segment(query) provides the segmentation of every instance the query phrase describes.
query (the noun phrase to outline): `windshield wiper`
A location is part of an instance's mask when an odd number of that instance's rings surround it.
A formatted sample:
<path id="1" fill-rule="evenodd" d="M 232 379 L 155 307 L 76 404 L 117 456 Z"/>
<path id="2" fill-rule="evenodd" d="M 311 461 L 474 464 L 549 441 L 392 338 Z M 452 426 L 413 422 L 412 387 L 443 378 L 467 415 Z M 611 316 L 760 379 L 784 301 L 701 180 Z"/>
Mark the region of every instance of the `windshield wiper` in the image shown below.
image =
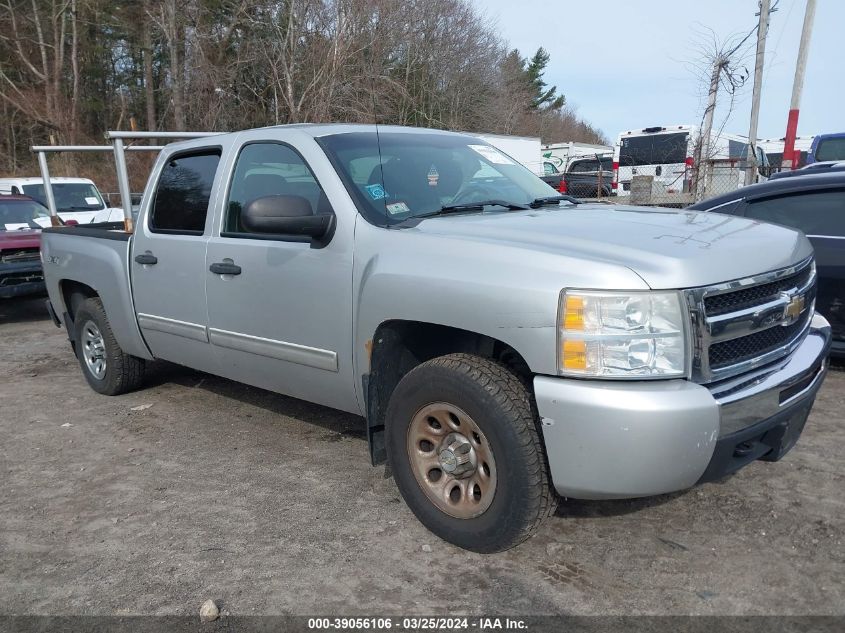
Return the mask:
<path id="1" fill-rule="evenodd" d="M 445 205 L 438 210 L 413 216 L 408 219 L 426 218 L 468 211 L 483 211 L 485 206 L 499 206 L 504 207 L 510 210 L 526 210 L 530 208 L 529 206 L 502 200 L 486 200 L 477 202 Z"/>
<path id="2" fill-rule="evenodd" d="M 102 208 L 98 205 L 72 205 L 68 206 L 59 208 L 59 211 L 66 212 L 66 211 L 83 210 L 98 210 Z"/>
<path id="3" fill-rule="evenodd" d="M 566 201 L 575 204 L 582 204 L 582 201 L 567 195 L 560 195 L 558 196 L 553 196 L 538 198 L 534 200 L 529 204 L 530 208 L 538 208 L 546 205 L 555 204 L 562 201 Z"/>

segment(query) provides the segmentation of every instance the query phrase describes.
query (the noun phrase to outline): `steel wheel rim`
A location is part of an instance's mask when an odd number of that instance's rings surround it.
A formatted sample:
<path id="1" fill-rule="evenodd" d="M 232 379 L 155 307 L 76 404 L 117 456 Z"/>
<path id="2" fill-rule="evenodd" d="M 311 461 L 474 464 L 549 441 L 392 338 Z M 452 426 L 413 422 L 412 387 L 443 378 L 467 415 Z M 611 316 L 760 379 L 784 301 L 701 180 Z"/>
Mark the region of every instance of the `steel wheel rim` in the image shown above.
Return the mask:
<path id="1" fill-rule="evenodd" d="M 87 369 L 96 379 L 101 380 L 104 378 L 107 367 L 105 347 L 102 335 L 98 327 L 94 322 L 89 320 L 83 325 L 81 339 L 82 353 Z"/>
<path id="2" fill-rule="evenodd" d="M 491 447 L 483 431 L 471 417 L 458 407 L 444 402 L 437 402 L 425 406 L 414 415 L 408 429 L 406 447 L 412 472 L 418 484 L 428 499 L 441 511 L 455 518 L 468 519 L 480 516 L 490 507 L 496 492 L 497 474 L 495 461 Z"/>

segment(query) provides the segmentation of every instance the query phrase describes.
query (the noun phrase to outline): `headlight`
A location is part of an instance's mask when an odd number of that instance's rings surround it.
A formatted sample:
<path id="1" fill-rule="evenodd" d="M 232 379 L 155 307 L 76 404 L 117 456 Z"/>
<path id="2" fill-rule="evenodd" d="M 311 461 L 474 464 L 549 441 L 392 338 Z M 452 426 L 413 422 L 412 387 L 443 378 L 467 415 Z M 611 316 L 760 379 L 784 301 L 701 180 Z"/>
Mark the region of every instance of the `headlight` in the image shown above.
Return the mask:
<path id="1" fill-rule="evenodd" d="M 559 313 L 559 335 L 558 366 L 560 374 L 579 377 L 646 378 L 681 377 L 687 374 L 686 358 L 685 321 L 680 292 L 638 292 L 618 293 L 594 291 L 565 290 L 561 294 Z"/>

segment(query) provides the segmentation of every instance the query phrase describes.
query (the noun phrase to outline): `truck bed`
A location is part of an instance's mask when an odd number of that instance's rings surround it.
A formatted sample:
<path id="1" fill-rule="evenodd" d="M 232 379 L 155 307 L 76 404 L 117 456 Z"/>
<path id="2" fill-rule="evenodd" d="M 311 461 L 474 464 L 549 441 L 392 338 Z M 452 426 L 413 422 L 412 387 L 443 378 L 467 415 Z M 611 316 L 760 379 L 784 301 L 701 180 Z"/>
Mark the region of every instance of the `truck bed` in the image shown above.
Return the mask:
<path id="1" fill-rule="evenodd" d="M 70 332 L 74 326 L 71 316 L 71 298 L 74 293 L 86 293 L 89 289 L 99 296 L 103 303 L 116 339 L 123 350 L 130 354 L 149 359 L 151 356 L 138 327 L 132 298 L 129 271 L 129 260 L 132 236 L 124 231 L 122 223 L 111 223 L 46 228 L 42 232 L 41 250 L 47 288 L 51 302 L 61 322 Z"/>

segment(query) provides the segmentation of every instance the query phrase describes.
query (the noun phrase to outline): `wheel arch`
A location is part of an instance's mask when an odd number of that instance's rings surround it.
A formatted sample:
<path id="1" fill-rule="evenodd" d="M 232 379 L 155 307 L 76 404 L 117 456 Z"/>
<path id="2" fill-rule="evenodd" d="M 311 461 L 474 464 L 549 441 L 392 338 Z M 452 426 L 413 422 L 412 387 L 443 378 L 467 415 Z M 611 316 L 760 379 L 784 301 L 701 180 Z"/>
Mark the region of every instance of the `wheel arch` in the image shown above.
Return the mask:
<path id="1" fill-rule="evenodd" d="M 530 387 L 533 374 L 523 356 L 509 344 L 484 334 L 458 328 L 427 322 L 403 320 L 388 320 L 379 325 L 369 344 L 369 372 L 363 376 L 363 391 L 366 402 L 366 415 L 367 435 L 372 465 L 378 465 L 386 460 L 384 436 L 386 409 L 392 393 L 402 377 L 417 366 L 431 359 L 453 353 L 467 353 L 497 361 L 503 364 Z"/>
<path id="2" fill-rule="evenodd" d="M 72 348 L 76 353 L 76 342 L 73 335 L 74 330 L 75 316 L 81 304 L 89 298 L 98 297 L 99 293 L 92 287 L 88 285 L 78 281 L 70 279 L 62 279 L 58 283 L 62 304 L 60 307 L 60 316 L 63 323 Z"/>
<path id="3" fill-rule="evenodd" d="M 55 306 L 67 331 L 70 342 L 75 347 L 73 336 L 75 317 L 80 305 L 87 299 L 96 297 L 102 301 L 109 319 L 110 325 L 121 348 L 129 354 L 148 360 L 153 358 L 142 337 L 136 321 L 129 288 L 115 287 L 106 282 L 103 288 L 69 278 L 58 280 L 57 286 L 62 306 Z M 55 293 L 51 296 L 55 298 Z"/>
<path id="4" fill-rule="evenodd" d="M 79 307 L 86 299 L 99 296 L 97 290 L 90 286 L 81 282 L 69 279 L 62 279 L 59 283 L 59 287 L 61 294 L 63 303 L 64 313 L 70 316 L 72 322 Z"/>

